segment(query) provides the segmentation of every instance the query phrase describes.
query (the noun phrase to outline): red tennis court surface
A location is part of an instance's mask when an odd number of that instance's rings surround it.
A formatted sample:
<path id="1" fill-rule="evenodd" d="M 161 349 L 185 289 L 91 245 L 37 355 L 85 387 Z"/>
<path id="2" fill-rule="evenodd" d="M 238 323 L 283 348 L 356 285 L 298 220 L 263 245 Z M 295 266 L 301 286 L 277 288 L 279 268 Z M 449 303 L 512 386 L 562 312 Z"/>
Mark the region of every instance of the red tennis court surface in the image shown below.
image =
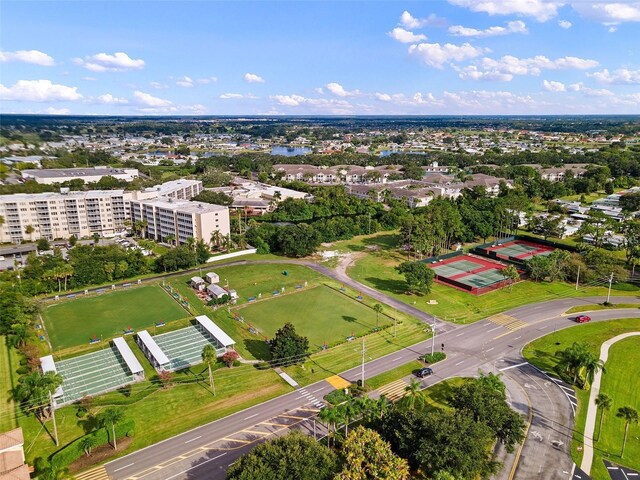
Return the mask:
<path id="1" fill-rule="evenodd" d="M 436 281 L 473 294 L 477 295 L 501 288 L 508 284 L 508 279 L 503 275 L 501 271 L 506 265 L 490 260 L 467 254 L 461 254 L 458 256 L 426 264 L 436 273 Z"/>
<path id="2" fill-rule="evenodd" d="M 481 249 L 484 253 L 493 258 L 515 261 L 520 261 L 520 262 L 529 260 L 535 256 L 544 255 L 548 255 L 553 252 L 555 248 L 522 240 L 514 240 L 503 244 Z"/>

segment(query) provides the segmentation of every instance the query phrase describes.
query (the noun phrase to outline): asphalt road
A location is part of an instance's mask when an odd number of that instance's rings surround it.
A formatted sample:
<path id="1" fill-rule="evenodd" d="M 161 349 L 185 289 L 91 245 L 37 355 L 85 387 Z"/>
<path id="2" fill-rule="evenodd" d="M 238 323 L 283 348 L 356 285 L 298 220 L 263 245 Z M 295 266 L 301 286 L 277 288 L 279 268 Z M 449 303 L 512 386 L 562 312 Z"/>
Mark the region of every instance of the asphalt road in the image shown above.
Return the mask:
<path id="1" fill-rule="evenodd" d="M 223 479 L 226 468 L 242 454 L 250 450 L 256 443 L 274 434 L 282 434 L 292 427 L 311 431 L 313 420 L 308 419 L 318 408 L 323 396 L 334 389 L 324 380 L 197 428 L 108 463 L 106 469 L 111 479 L 154 480 L 191 479 Z M 561 314 L 574 304 L 602 302 L 602 298 L 566 299 L 523 307 L 506 312 L 500 324 L 487 319 L 465 326 L 438 323 L 437 345 L 444 342 L 447 359 L 437 364 L 434 375 L 421 381 L 424 388 L 452 376 L 474 376 L 480 368 L 485 371 L 503 371 L 518 377 L 525 375 L 524 382 L 536 386 L 525 391 L 535 398 L 538 422 L 535 427 L 544 438 L 545 456 L 550 449 L 559 451 L 558 457 L 569 458 L 565 450 L 551 447 L 552 440 L 565 438 L 572 427 L 566 415 L 569 401 L 561 408 L 562 396 L 552 402 L 558 408 L 550 414 L 548 396 L 558 397 L 558 392 L 548 395 L 552 387 L 527 368 L 519 371 L 524 366 L 520 351 L 525 344 L 556 329 L 580 326 Z M 414 360 L 432 347 L 428 340 L 365 363 L 365 378 L 373 376 Z M 557 463 L 558 476 L 527 476 L 532 469 L 539 468 L 539 449 L 528 447 L 529 437 L 523 450 L 523 471 L 515 478 L 569 478 L 569 473 L 564 477 L 564 463 Z M 590 313 L 594 321 L 625 317 L 640 317 L 640 310 L 610 310 Z M 374 295 L 360 285 L 343 282 L 385 303 L 393 305 L 384 294 Z M 348 380 L 353 382 L 360 378 L 361 368 L 357 367 L 340 374 Z M 639 302 L 638 296 L 618 300 L 626 303 Z M 413 308 L 402 303 L 397 309 L 406 311 Z M 419 319 L 430 320 L 430 316 L 420 311 Z M 319 271 L 328 275 L 322 266 Z M 560 440 L 568 447 L 569 441 Z"/>

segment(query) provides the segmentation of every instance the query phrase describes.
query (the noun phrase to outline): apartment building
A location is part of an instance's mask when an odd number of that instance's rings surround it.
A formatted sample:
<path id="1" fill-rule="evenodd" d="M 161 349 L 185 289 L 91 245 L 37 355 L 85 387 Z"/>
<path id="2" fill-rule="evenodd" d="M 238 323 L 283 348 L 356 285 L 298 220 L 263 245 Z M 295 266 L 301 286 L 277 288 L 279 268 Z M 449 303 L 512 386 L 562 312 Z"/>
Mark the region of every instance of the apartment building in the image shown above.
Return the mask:
<path id="1" fill-rule="evenodd" d="M 283 173 L 283 178 L 287 181 L 303 181 L 311 183 L 328 184 L 346 183 L 346 184 L 369 183 L 386 183 L 390 175 L 399 173 L 402 167 L 398 165 L 386 165 L 374 167 L 370 166 L 365 167 L 350 165 L 338 165 L 330 167 L 323 166 L 319 167 L 306 164 L 276 164 L 273 169 Z"/>
<path id="2" fill-rule="evenodd" d="M 61 183 L 77 179 L 80 179 L 87 183 L 97 182 L 102 178 L 106 176 L 110 176 L 120 180 L 130 182 L 139 176 L 138 169 L 122 168 L 113 168 L 106 166 L 95 166 L 97 167 L 77 168 L 49 169 L 26 169 L 22 171 L 22 177 L 27 180 L 34 180 L 38 183 L 43 184 L 50 184 Z"/>
<path id="3" fill-rule="evenodd" d="M 227 207 L 200 202 L 181 200 L 165 197 L 146 200 L 131 200 L 131 218 L 132 222 L 140 221 L 145 223 L 145 236 L 159 241 L 166 241 L 169 237 L 179 244 L 185 243 L 188 238 L 201 239 L 209 243 L 214 231 L 218 230 L 223 237 L 230 233 L 229 211 Z"/>
<path id="4" fill-rule="evenodd" d="M 169 199 L 188 200 L 203 190 L 202 181 L 190 180 L 176 180 L 139 191 L 110 190 L 74 191 L 64 188 L 58 193 L 18 194 L 4 195 L 0 196 L 0 215 L 5 221 L 0 227 L 0 242 L 8 242 L 19 243 L 23 241 L 33 241 L 43 238 L 51 240 L 55 239 L 68 238 L 73 235 L 79 238 L 91 236 L 96 232 L 101 236 L 109 236 L 126 230 L 128 221 L 131 217 L 130 204 L 132 200 L 142 201 L 162 197 Z"/>

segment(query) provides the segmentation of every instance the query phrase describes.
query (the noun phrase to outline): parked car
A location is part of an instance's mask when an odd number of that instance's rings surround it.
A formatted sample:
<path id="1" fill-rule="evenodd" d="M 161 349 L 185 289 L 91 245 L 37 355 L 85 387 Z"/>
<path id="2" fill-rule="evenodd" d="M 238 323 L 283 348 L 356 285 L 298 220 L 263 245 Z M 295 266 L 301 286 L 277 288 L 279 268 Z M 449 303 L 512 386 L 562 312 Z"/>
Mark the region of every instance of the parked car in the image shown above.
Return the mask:
<path id="1" fill-rule="evenodd" d="M 417 371 L 415 375 L 420 378 L 423 378 L 429 376 L 433 374 L 433 372 L 432 368 L 426 367 L 423 368 Z"/>
<path id="2" fill-rule="evenodd" d="M 575 317 L 575 321 L 578 323 L 585 323 L 590 321 L 591 319 L 592 318 L 586 315 L 579 315 Z"/>

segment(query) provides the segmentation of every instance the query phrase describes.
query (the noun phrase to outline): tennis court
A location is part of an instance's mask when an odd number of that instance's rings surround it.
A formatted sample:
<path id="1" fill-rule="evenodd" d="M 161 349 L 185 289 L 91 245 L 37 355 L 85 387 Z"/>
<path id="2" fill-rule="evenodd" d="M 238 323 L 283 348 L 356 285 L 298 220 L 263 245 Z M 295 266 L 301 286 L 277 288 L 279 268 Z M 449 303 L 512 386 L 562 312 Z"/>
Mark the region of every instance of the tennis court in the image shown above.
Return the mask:
<path id="1" fill-rule="evenodd" d="M 535 256 L 544 255 L 548 255 L 553 252 L 555 248 L 544 245 L 522 240 L 514 240 L 503 244 L 489 247 L 481 249 L 482 252 L 493 258 L 501 259 L 520 262 L 529 260 Z"/>
<path id="2" fill-rule="evenodd" d="M 507 265 L 490 260 L 467 254 L 461 254 L 456 256 L 430 263 L 427 264 L 436 274 L 436 281 L 471 293 L 477 295 L 500 288 L 506 285 L 508 281 L 501 271 Z"/>

